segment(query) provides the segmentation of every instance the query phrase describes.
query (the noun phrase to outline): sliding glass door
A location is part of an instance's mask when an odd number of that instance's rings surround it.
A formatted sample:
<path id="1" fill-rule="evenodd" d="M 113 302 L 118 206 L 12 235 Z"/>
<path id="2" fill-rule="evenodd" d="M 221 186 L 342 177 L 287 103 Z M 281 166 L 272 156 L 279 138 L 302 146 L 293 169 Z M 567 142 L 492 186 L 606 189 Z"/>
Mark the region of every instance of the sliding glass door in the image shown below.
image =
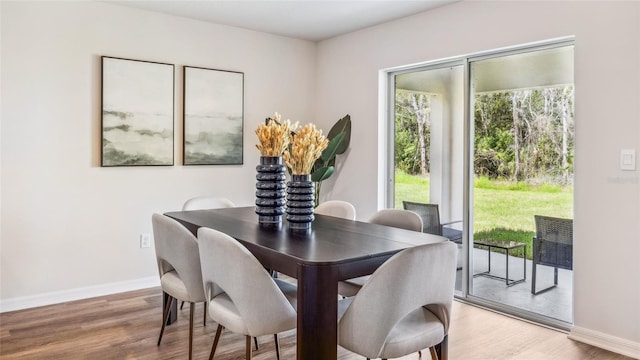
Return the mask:
<path id="1" fill-rule="evenodd" d="M 542 323 L 565 328 L 572 322 L 572 270 L 571 266 L 536 265 L 536 286 L 532 286 L 533 257 L 536 215 L 569 220 L 573 218 L 573 146 L 574 142 L 573 83 L 573 44 L 570 39 L 545 44 L 477 54 L 445 62 L 436 62 L 389 72 L 389 127 L 392 158 L 387 191 L 388 206 L 402 208 L 405 201 L 437 205 L 442 234 L 459 244 L 456 296 Z M 571 245 L 564 244 L 564 255 L 572 260 Z"/>

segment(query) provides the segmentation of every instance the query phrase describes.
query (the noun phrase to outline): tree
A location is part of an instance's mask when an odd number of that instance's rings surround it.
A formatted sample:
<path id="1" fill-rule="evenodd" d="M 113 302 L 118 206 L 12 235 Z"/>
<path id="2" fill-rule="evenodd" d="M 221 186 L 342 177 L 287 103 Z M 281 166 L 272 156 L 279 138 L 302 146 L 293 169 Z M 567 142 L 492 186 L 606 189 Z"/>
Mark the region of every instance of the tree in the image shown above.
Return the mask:
<path id="1" fill-rule="evenodd" d="M 430 109 L 430 96 L 426 94 L 408 91 L 399 90 L 396 92 L 395 111 L 395 159 L 396 167 L 410 174 L 428 174 L 430 160 L 429 158 L 431 114 Z"/>

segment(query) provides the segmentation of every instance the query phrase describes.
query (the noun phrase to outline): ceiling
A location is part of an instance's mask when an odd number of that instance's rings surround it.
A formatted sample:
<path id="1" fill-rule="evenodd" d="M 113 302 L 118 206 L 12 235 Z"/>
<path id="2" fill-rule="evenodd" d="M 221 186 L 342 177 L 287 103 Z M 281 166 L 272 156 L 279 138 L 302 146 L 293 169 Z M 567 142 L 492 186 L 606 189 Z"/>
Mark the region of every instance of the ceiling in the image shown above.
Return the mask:
<path id="1" fill-rule="evenodd" d="M 232 26 L 279 35 L 313 41 L 319 41 L 435 8 L 456 2 L 461 0 L 294 0 L 203 0 L 199 1 L 185 0 L 106 0 L 111 3 L 220 24 Z"/>

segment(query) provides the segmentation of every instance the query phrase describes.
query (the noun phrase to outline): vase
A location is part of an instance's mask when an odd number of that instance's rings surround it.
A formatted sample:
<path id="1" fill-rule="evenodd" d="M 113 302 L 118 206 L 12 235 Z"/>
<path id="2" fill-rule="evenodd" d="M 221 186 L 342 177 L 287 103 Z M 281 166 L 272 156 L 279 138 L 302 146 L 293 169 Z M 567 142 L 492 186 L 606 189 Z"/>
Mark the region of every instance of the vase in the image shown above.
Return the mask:
<path id="1" fill-rule="evenodd" d="M 314 218 L 314 184 L 311 180 L 311 175 L 307 174 L 303 175 L 292 175 L 290 180 L 287 184 L 286 218 L 289 224 L 289 229 L 293 231 L 299 231 L 306 232 L 311 230 L 311 225 Z"/>
<path id="2" fill-rule="evenodd" d="M 284 164 L 282 156 L 260 156 L 260 164 L 256 166 L 256 181 L 256 192 L 255 211 L 258 215 L 258 221 L 261 227 L 267 227 L 280 228 L 282 224 L 282 216 L 285 212 L 285 183 L 286 177 L 285 172 L 286 168 Z"/>

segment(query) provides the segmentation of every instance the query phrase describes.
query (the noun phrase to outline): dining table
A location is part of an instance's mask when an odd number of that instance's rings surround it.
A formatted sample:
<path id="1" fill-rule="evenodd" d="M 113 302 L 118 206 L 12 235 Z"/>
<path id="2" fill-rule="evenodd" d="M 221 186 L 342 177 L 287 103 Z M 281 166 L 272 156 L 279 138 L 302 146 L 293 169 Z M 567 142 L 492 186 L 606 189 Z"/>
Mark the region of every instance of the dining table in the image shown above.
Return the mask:
<path id="1" fill-rule="evenodd" d="M 338 359 L 338 281 L 371 274 L 390 257 L 403 250 L 418 245 L 449 241 L 445 237 L 375 224 L 316 214 L 309 231 L 292 231 L 285 218 L 279 226 L 265 226 L 259 223 L 254 206 L 217 209 L 168 212 L 164 214 L 175 219 L 196 235 L 199 227 L 211 228 L 227 234 L 242 243 L 266 268 L 297 279 L 297 309 L 296 358 L 307 360 L 319 359 L 326 360 Z"/>

